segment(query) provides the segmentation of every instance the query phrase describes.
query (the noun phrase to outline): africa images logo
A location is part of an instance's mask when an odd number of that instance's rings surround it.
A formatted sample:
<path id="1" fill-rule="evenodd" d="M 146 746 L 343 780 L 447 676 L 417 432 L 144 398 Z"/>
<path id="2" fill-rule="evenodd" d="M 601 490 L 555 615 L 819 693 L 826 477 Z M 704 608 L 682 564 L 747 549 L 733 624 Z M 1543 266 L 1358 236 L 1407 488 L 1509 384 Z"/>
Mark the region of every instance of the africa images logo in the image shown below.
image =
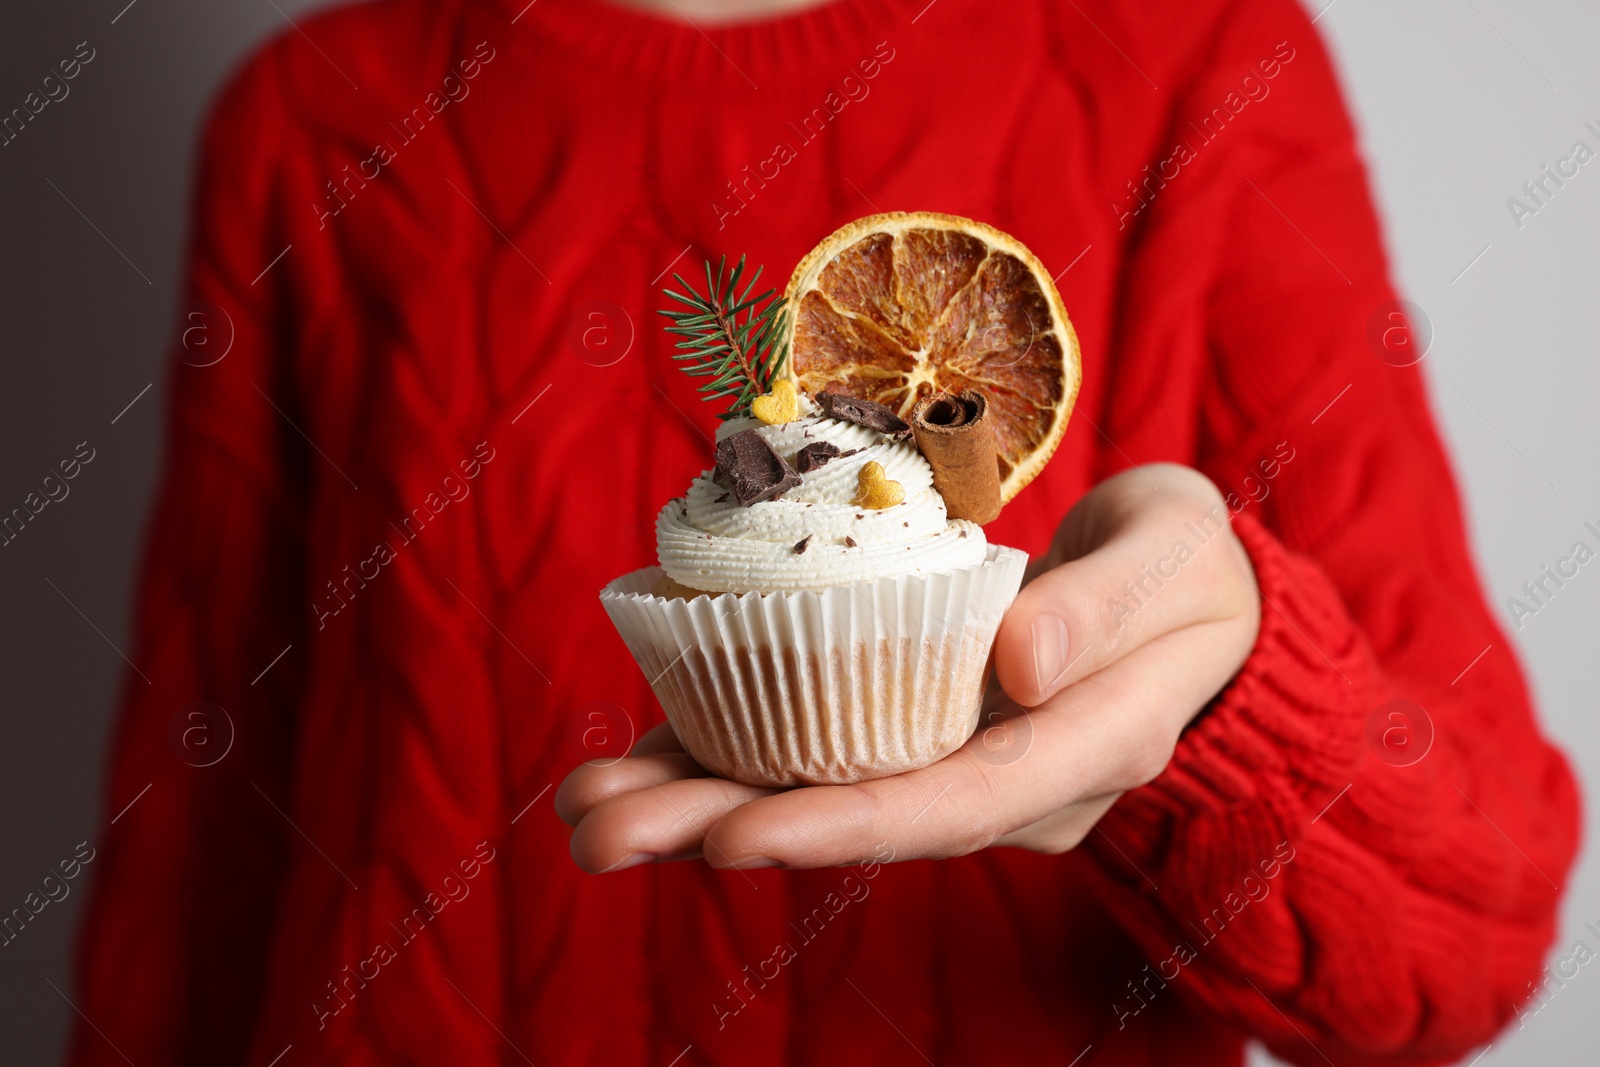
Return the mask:
<path id="1" fill-rule="evenodd" d="M 1587 141 L 1580 138 L 1573 143 L 1567 154 L 1558 158 L 1553 169 L 1549 164 L 1544 164 L 1536 177 L 1524 182 L 1521 188 L 1522 197 L 1508 197 L 1506 204 L 1512 220 L 1519 231 L 1526 225 L 1526 219 L 1539 213 L 1569 181 L 1577 177 L 1582 167 L 1595 158 L 1597 152 Z M 1584 129 L 1600 143 L 1600 127 L 1593 122 L 1584 122 Z"/>
<path id="2" fill-rule="evenodd" d="M 1259 60 L 1254 69 L 1242 76 L 1237 89 L 1227 92 L 1220 103 L 1202 117 L 1198 126 L 1191 120 L 1187 123 L 1198 135 L 1198 141 L 1179 140 L 1166 157 L 1153 164 L 1146 164 L 1138 181 L 1128 180 L 1128 203 L 1119 205 L 1113 201 L 1112 208 L 1119 221 L 1119 230 L 1126 229 L 1129 222 L 1153 202 L 1157 194 L 1180 175 L 1183 168 L 1198 158 L 1199 151 L 1222 135 L 1228 125 L 1239 117 L 1250 104 L 1265 101 L 1272 91 L 1269 82 L 1297 57 L 1297 52 L 1286 40 L 1276 44 L 1273 55 Z"/>

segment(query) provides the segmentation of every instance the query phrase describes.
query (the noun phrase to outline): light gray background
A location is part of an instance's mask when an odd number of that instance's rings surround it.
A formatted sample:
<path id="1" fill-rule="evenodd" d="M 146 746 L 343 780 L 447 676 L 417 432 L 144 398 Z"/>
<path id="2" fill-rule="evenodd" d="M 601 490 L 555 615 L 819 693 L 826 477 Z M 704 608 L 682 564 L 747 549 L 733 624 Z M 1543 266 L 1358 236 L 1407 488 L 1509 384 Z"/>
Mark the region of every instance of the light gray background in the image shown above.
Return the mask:
<path id="1" fill-rule="evenodd" d="M 162 400 L 161 358 L 176 329 L 175 292 L 195 126 L 206 99 L 244 50 L 316 3 L 293 0 L 118 0 L 9 4 L 0 16 L 0 113 L 7 113 L 84 39 L 98 56 L 0 157 L 0 513 L 9 511 L 85 438 L 98 450 L 63 502 L 49 505 L 15 543 L 0 549 L 0 813 L 0 912 L 9 912 L 78 841 L 93 840 L 108 719 L 127 644 L 130 578 L 155 474 Z M 1425 363 L 1438 416 L 1465 484 L 1475 542 L 1490 596 L 1499 606 L 1600 518 L 1600 359 L 1600 159 L 1590 164 L 1519 230 L 1505 201 L 1580 138 L 1600 147 L 1583 122 L 1600 123 L 1600 4 L 1571 0 L 1306 0 L 1336 51 L 1364 139 L 1402 290 L 1429 313 L 1436 339 Z M 1600 565 L 1592 565 L 1512 637 L 1532 675 L 1545 722 L 1589 783 L 1600 782 L 1600 730 L 1593 715 L 1600 686 Z M 68 900 L 51 905 L 0 953 L 0 1044 L 7 1062 L 53 1063 L 72 1009 L 53 987 L 71 993 L 68 947 L 83 897 L 81 879 Z M 1484 1065 L 1592 1063 L 1600 970 L 1586 968 L 1540 1014 L 1506 1034 L 1477 1063 Z M 1586 849 L 1568 897 L 1556 954 L 1565 955 L 1600 915 L 1600 872 Z M 1591 787 L 1588 818 L 1600 816 Z"/>

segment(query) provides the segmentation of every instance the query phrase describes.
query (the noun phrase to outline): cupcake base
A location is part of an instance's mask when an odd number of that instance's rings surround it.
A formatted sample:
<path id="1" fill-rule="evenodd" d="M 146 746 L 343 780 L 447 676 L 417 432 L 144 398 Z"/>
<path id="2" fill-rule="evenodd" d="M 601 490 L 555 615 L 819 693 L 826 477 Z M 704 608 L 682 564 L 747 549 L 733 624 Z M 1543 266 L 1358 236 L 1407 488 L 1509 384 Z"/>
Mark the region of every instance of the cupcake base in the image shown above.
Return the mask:
<path id="1" fill-rule="evenodd" d="M 602 590 L 601 601 L 650 682 L 685 750 L 711 773 L 753 785 L 843 784 L 891 775 L 929 765 L 961 745 L 977 726 L 989 652 L 1000 620 L 1020 586 L 1027 555 L 1014 549 L 990 545 L 986 563 L 945 573 L 907 576 L 811 592 L 704 596 L 686 600 L 651 595 L 662 573 L 655 567 L 622 576 Z"/>

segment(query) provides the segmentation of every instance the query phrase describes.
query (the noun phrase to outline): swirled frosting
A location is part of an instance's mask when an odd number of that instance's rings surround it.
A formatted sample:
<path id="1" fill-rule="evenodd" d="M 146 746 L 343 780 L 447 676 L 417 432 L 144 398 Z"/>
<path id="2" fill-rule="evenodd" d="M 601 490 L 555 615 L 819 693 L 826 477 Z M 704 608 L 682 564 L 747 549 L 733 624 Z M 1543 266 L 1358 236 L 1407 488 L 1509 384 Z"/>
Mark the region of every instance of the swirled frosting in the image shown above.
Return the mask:
<path id="1" fill-rule="evenodd" d="M 931 467 L 910 441 L 898 441 L 869 428 L 821 415 L 810 398 L 801 394 L 798 420 L 771 426 L 751 418 L 729 420 L 718 430 L 718 439 L 752 428 L 792 466 L 801 447 L 825 441 L 852 455 L 838 457 L 802 475 L 800 484 L 776 499 L 741 507 L 708 469 L 694 480 L 685 496 L 664 506 L 657 520 L 659 562 L 668 576 L 683 585 L 710 592 L 759 593 L 811 590 L 884 577 L 940 572 L 982 563 L 987 555 L 982 527 L 964 520 L 948 520 L 943 499 L 933 487 Z M 875 461 L 905 490 L 904 502 L 879 511 L 853 505 L 863 465 Z"/>

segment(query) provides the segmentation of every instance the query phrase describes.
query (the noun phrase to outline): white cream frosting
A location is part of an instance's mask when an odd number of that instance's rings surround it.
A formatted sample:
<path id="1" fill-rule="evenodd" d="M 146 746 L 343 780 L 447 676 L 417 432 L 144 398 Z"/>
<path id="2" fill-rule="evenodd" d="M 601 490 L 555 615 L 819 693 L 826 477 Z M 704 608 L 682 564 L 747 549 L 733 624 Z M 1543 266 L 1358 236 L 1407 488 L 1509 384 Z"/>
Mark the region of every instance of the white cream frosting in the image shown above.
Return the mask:
<path id="1" fill-rule="evenodd" d="M 823 441 L 856 454 L 833 459 L 800 477 L 802 482 L 779 498 L 744 507 L 706 471 L 693 481 L 686 496 L 669 502 L 657 518 L 659 564 L 671 578 L 687 586 L 711 592 L 781 592 L 817 589 L 884 577 L 941 572 L 983 563 L 987 553 L 982 527 L 966 520 L 948 520 L 942 496 L 933 488 L 931 466 L 910 441 L 895 441 L 877 431 L 822 415 L 808 396 L 800 395 L 800 418 L 787 424 L 768 425 L 752 418 L 731 419 L 718 430 L 718 439 L 752 428 L 793 467 L 801 447 Z M 854 505 L 862 467 L 873 460 L 881 464 L 887 477 L 903 485 L 904 502 L 878 511 Z M 804 552 L 795 552 L 796 544 L 809 537 Z"/>

